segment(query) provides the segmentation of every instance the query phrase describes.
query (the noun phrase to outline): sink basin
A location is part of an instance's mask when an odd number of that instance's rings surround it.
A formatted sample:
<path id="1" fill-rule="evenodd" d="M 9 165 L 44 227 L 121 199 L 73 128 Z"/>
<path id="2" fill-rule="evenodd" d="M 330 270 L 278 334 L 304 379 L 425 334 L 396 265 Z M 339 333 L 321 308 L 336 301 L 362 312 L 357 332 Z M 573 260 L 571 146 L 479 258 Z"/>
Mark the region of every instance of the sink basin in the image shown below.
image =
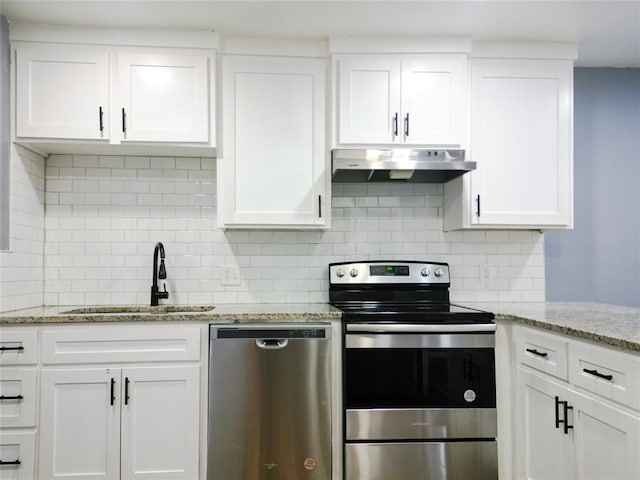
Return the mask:
<path id="1" fill-rule="evenodd" d="M 210 305 L 198 306 L 160 305 L 158 306 L 107 306 L 85 307 L 70 310 L 61 312 L 61 314 L 106 314 L 129 313 L 194 313 L 212 311 L 215 307 Z"/>

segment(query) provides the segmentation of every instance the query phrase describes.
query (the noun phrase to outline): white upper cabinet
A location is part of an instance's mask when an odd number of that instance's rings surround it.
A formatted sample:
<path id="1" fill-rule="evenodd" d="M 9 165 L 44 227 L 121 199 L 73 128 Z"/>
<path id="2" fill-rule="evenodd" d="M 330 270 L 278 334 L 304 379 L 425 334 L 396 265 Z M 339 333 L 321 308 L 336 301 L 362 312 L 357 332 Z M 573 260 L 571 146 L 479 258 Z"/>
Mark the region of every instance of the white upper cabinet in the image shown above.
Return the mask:
<path id="1" fill-rule="evenodd" d="M 471 132 L 470 159 L 478 163 L 476 171 L 445 184 L 445 229 L 468 228 L 533 228 L 537 229 L 570 228 L 572 224 L 572 162 L 573 62 L 566 60 L 491 60 L 475 60 L 471 67 Z"/>
<path id="2" fill-rule="evenodd" d="M 324 132 L 325 126 L 325 63 L 323 59 L 228 55 L 223 59 L 223 154 L 218 160 L 218 193 L 219 225 L 223 228 L 273 227 L 278 228 L 325 227 L 330 203 L 327 197 L 325 172 L 327 157 Z"/>
<path id="3" fill-rule="evenodd" d="M 338 79 L 337 145 L 444 145 L 459 146 L 464 143 L 466 119 L 467 95 L 467 65 L 466 54 L 426 55 L 337 55 Z"/>
<path id="4" fill-rule="evenodd" d="M 107 50 L 102 47 L 34 45 L 16 48 L 16 136 L 21 137 L 85 139 L 97 140 L 109 138 L 109 55 Z"/>
<path id="5" fill-rule="evenodd" d="M 210 156 L 215 146 L 215 82 L 214 78 L 215 58 L 215 39 L 176 32 L 163 42 L 151 34 L 146 36 L 130 31 L 100 31 L 88 39 L 86 31 L 74 33 L 72 28 L 54 32 L 18 28 L 14 44 L 15 54 L 16 142 L 30 145 L 44 153 L 108 153 L 107 149 L 118 145 L 122 154 L 189 154 L 188 148 L 198 147 L 205 156 Z M 41 43 L 51 35 L 50 43 Z M 113 44 L 114 37 L 122 43 Z"/>
<path id="6" fill-rule="evenodd" d="M 123 141 L 167 142 L 205 142 L 209 141 L 208 114 L 209 110 L 208 93 L 208 64 L 206 55 L 133 54 L 121 53 L 117 55 L 119 74 L 119 92 L 121 105 L 120 120 Z"/>

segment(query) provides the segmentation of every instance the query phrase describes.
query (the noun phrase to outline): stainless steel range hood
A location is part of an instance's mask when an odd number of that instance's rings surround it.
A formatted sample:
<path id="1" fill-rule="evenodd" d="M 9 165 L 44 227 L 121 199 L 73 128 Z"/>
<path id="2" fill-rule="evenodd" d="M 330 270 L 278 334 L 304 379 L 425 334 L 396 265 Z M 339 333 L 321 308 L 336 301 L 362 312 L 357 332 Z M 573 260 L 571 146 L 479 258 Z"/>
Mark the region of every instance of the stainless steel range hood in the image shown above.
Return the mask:
<path id="1" fill-rule="evenodd" d="M 465 150 L 461 149 L 333 149 L 332 154 L 332 181 L 337 182 L 408 182 L 441 183 L 461 175 L 476 168 L 476 162 L 465 161 Z"/>

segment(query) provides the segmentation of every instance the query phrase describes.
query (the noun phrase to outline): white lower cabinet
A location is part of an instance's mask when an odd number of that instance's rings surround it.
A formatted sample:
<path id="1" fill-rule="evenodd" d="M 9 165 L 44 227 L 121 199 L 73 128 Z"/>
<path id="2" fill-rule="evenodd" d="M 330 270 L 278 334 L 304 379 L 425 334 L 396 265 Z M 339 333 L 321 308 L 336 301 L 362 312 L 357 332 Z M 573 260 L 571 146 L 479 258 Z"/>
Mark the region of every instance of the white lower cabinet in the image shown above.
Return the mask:
<path id="1" fill-rule="evenodd" d="M 48 478 L 98 479 L 141 478 L 194 479 L 198 477 L 199 423 L 199 366 L 178 366 L 173 367 L 107 368 L 85 369 L 45 369 L 42 373 L 40 460 L 40 476 Z"/>
<path id="2" fill-rule="evenodd" d="M 517 336 L 519 365 L 516 374 L 515 461 L 515 478 L 542 480 L 596 479 L 603 480 L 637 480 L 640 476 L 640 405 L 633 403 L 628 406 L 618 404 L 610 398 L 594 395 L 572 382 L 565 382 L 566 374 L 553 377 L 544 372 L 544 354 L 557 350 L 564 337 L 548 335 L 547 339 L 524 328 Z M 577 341 L 564 339 L 569 351 L 569 365 L 573 365 L 573 352 L 589 350 L 596 357 L 601 358 L 600 352 L 606 349 Z M 633 371 L 638 360 L 634 356 L 614 351 L 613 356 L 618 359 L 626 358 L 629 371 Z M 541 361 L 536 363 L 526 362 L 533 355 L 541 356 Z M 624 372 L 618 370 L 619 377 L 623 377 Z M 612 381 L 604 378 L 597 381 L 608 382 Z M 567 378 L 573 378 L 571 369 Z M 537 347 L 531 348 L 533 342 Z"/>

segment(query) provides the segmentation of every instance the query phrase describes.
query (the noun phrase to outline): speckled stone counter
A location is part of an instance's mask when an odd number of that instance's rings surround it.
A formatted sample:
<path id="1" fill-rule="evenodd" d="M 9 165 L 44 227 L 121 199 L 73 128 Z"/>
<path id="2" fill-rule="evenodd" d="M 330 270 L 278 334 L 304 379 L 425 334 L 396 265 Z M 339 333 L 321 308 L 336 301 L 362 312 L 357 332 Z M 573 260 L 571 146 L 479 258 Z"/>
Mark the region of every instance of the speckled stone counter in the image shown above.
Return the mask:
<path id="1" fill-rule="evenodd" d="M 577 303 L 547 302 L 545 303 L 517 303 L 511 304 L 501 303 L 489 304 L 485 303 L 469 305 L 478 308 L 495 312 L 497 320 L 507 320 L 579 338 L 636 352 L 640 352 L 640 309 L 597 303 Z"/>
<path id="2" fill-rule="evenodd" d="M 163 306 L 155 307 L 141 306 L 85 307 L 77 306 L 39 307 L 9 312 L 0 313 L 0 324 L 86 323 L 164 321 L 178 322 L 183 321 L 196 321 L 208 323 L 227 323 L 236 322 L 241 323 L 264 322 L 307 322 L 340 320 L 342 312 L 327 304 L 224 304 L 213 307 L 209 306 L 188 307 L 191 311 L 182 311 L 185 307 L 177 306 Z"/>

